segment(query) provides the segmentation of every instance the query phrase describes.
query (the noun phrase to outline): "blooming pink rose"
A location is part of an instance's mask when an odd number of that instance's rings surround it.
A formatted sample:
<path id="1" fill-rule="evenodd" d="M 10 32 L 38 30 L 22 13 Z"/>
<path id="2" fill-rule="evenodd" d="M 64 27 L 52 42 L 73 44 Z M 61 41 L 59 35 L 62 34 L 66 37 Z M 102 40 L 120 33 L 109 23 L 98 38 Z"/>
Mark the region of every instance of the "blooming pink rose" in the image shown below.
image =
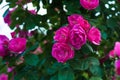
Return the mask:
<path id="1" fill-rule="evenodd" d="M 90 29 L 90 25 L 88 21 L 84 19 L 81 15 L 77 14 L 71 14 L 73 15 L 69 16 L 68 17 L 69 26 L 67 27 L 70 27 L 71 30 L 73 28 L 75 24 L 79 24 L 86 32 Z"/>
<path id="2" fill-rule="evenodd" d="M 97 8 L 99 4 L 99 0 L 80 0 L 80 2 L 81 6 L 85 8 L 86 9 L 91 10 L 96 8 L 96 6 Z"/>
<path id="3" fill-rule="evenodd" d="M 15 39 L 11 39 L 8 46 L 9 50 L 13 52 L 19 53 L 24 51 L 26 47 L 26 42 L 28 41 L 24 38 L 13 38 Z"/>
<path id="4" fill-rule="evenodd" d="M 5 45 L 0 44 L 0 56 L 3 57 L 7 55 L 7 51 L 5 47 L 3 46 Z"/>
<path id="5" fill-rule="evenodd" d="M 2 44 L 3 45 L 8 43 L 9 41 L 9 39 L 4 35 L 0 35 L 0 44 Z"/>
<path id="6" fill-rule="evenodd" d="M 60 42 L 67 42 L 68 40 L 69 31 L 68 27 L 62 27 L 58 29 L 55 33 L 54 40 Z"/>
<path id="7" fill-rule="evenodd" d="M 82 28 L 87 32 L 89 31 L 90 27 L 90 25 L 88 21 L 84 19 L 84 20 L 81 21 L 81 23 L 79 23 Z"/>
<path id="8" fill-rule="evenodd" d="M 73 27 L 73 25 L 81 23 L 81 22 L 83 19 L 83 17 L 81 15 L 77 14 L 73 14 L 69 16 L 68 15 L 68 20 L 69 24 Z"/>
<path id="9" fill-rule="evenodd" d="M 96 45 L 100 45 L 101 38 L 101 34 L 99 30 L 100 29 L 98 29 L 94 27 L 93 27 L 89 30 L 88 35 L 88 40 L 94 44 Z"/>
<path id="10" fill-rule="evenodd" d="M 120 75 L 120 59 L 118 60 L 116 60 L 115 63 L 115 70 L 117 75 Z"/>
<path id="11" fill-rule="evenodd" d="M 4 35 L 0 35 L 0 56 L 3 57 L 7 55 L 7 50 L 6 46 L 8 45 L 9 39 Z"/>
<path id="12" fill-rule="evenodd" d="M 109 53 L 109 57 L 112 58 L 116 57 L 115 56 L 115 54 L 114 50 L 111 50 Z"/>
<path id="13" fill-rule="evenodd" d="M 76 26 L 75 24 L 73 28 L 70 32 L 69 39 L 70 44 L 76 49 L 77 49 L 77 50 L 81 48 L 81 46 L 85 44 L 86 42 L 87 35 L 86 34 L 82 27 L 80 25 L 76 24 Z"/>
<path id="14" fill-rule="evenodd" d="M 74 51 L 68 44 L 64 43 L 55 43 L 52 48 L 52 56 L 56 59 L 57 59 L 58 62 L 64 63 L 68 60 L 73 58 L 74 56 Z"/>
<path id="15" fill-rule="evenodd" d="M 120 57 L 120 42 L 116 42 L 114 48 L 115 54 Z"/>
<path id="16" fill-rule="evenodd" d="M 8 80 L 8 75 L 3 73 L 0 75 L 0 80 Z"/>

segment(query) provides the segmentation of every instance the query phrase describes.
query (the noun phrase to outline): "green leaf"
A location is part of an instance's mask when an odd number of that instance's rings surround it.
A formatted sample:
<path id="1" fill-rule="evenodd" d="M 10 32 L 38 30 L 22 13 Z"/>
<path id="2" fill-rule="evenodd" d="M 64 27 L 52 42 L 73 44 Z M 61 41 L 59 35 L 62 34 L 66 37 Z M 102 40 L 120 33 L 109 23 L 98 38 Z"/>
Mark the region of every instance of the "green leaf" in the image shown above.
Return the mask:
<path id="1" fill-rule="evenodd" d="M 27 16 L 25 21 L 25 25 L 27 30 L 32 29 L 36 26 L 36 25 L 33 19 L 35 18 L 32 16 Z M 28 15 L 29 15 L 29 14 L 28 13 Z"/>
<path id="2" fill-rule="evenodd" d="M 58 80 L 58 75 L 55 75 L 51 77 L 50 80 Z"/>
<path id="3" fill-rule="evenodd" d="M 74 74 L 72 70 L 70 69 L 63 69 L 59 71 L 58 74 L 58 80 L 74 80 Z"/>
<path id="4" fill-rule="evenodd" d="M 0 4 L 1 4 L 3 0 L 0 0 Z"/>
<path id="5" fill-rule="evenodd" d="M 37 55 L 31 54 L 29 54 L 25 56 L 25 62 L 29 65 L 36 66 L 39 61 L 39 59 Z"/>
<path id="6" fill-rule="evenodd" d="M 28 22 L 30 23 L 26 23 L 26 28 L 27 30 L 32 29 L 36 26 L 33 22 Z"/>
<path id="7" fill-rule="evenodd" d="M 92 47 L 88 44 L 84 45 L 81 49 L 83 53 L 88 54 L 92 52 L 93 52 L 93 51 Z"/>
<path id="8" fill-rule="evenodd" d="M 5 65 L 1 66 L 0 67 L 0 75 L 2 73 L 6 73 L 7 71 L 7 66 Z"/>
<path id="9" fill-rule="evenodd" d="M 87 60 L 85 59 L 78 62 L 81 64 L 76 64 L 79 66 L 75 68 L 82 70 L 87 70 L 89 68 L 89 64 Z"/>
<path id="10" fill-rule="evenodd" d="M 49 73 L 50 75 L 55 73 L 57 71 L 62 67 L 64 66 L 60 65 L 62 64 L 57 62 L 55 63 L 49 68 L 47 68 L 48 75 Z"/>
<path id="11" fill-rule="evenodd" d="M 89 63 L 89 65 L 99 65 L 100 64 L 98 59 L 94 57 L 88 57 L 87 60 Z"/>
<path id="12" fill-rule="evenodd" d="M 3 61 L 1 56 L 0 59 L 0 75 L 2 73 L 6 73 L 7 71 L 7 67 L 5 63 Z"/>
<path id="13" fill-rule="evenodd" d="M 112 18 L 108 19 L 107 20 L 107 26 L 111 28 L 113 28 L 117 26 L 117 20 Z"/>
<path id="14" fill-rule="evenodd" d="M 108 36 L 106 32 L 102 32 L 101 35 L 102 33 L 102 38 L 106 40 Z"/>
<path id="15" fill-rule="evenodd" d="M 89 67 L 89 62 L 85 59 L 81 59 L 83 60 L 77 60 L 70 62 L 70 64 L 74 70 L 87 70 Z"/>
<path id="16" fill-rule="evenodd" d="M 14 80 L 22 80 L 22 79 L 26 72 L 24 71 L 20 71 L 15 75 Z"/>
<path id="17" fill-rule="evenodd" d="M 90 71 L 93 75 L 101 77 L 103 76 L 102 69 L 98 66 L 90 66 Z"/>
<path id="18" fill-rule="evenodd" d="M 38 80 L 38 73 L 34 72 L 29 72 L 28 74 L 27 72 L 25 79 L 28 80 Z"/>
<path id="19" fill-rule="evenodd" d="M 93 50 L 92 46 L 91 46 L 88 44 L 85 45 L 88 47 L 89 51 L 91 51 L 93 54 Z"/>
<path id="20" fill-rule="evenodd" d="M 104 80 L 99 77 L 92 77 L 88 80 Z"/>
<path id="21" fill-rule="evenodd" d="M 31 51 L 36 49 L 39 45 L 39 43 L 37 41 L 33 46 L 29 48 L 21 54 L 21 56 L 25 55 L 25 54 L 30 52 Z"/>

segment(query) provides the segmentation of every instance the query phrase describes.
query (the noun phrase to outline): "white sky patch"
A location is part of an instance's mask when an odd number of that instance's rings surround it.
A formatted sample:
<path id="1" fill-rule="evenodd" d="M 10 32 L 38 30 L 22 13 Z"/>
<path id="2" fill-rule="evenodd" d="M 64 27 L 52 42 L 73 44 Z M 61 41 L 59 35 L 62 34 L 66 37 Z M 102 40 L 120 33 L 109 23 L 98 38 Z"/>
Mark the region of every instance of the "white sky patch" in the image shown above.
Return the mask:
<path id="1" fill-rule="evenodd" d="M 3 2 L 0 6 L 0 35 L 5 35 L 10 39 L 11 39 L 11 35 L 10 34 L 12 31 L 7 24 L 4 23 L 3 16 L 4 12 L 8 9 L 8 6 L 7 6 L 3 8 L 3 5 L 4 7 L 7 3 L 6 4 L 5 0 L 3 0 Z"/>
<path id="2" fill-rule="evenodd" d="M 101 15 L 100 14 L 100 12 L 98 12 L 94 15 L 97 16 Z"/>
<path id="3" fill-rule="evenodd" d="M 108 10 L 109 6 L 108 3 L 107 5 L 106 3 L 105 6 Z"/>
<path id="4" fill-rule="evenodd" d="M 63 10 L 66 12 L 68 12 L 67 8 L 66 10 L 66 5 L 63 5 Z"/>
<path id="5" fill-rule="evenodd" d="M 115 13 L 115 16 L 118 16 L 118 13 Z"/>
<path id="6" fill-rule="evenodd" d="M 111 10 L 114 11 L 115 11 L 115 7 L 112 7 Z"/>
<path id="7" fill-rule="evenodd" d="M 47 9 L 44 9 L 43 7 L 43 3 L 42 2 L 38 3 L 40 4 L 40 9 L 37 14 L 42 15 L 46 15 L 47 13 Z"/>
<path id="8" fill-rule="evenodd" d="M 49 0 L 50 5 L 52 2 L 52 0 Z"/>
<path id="9" fill-rule="evenodd" d="M 115 4 L 115 1 L 108 1 L 108 4 Z"/>
<path id="10" fill-rule="evenodd" d="M 110 17 L 112 17 L 111 13 L 109 16 Z"/>
<path id="11" fill-rule="evenodd" d="M 29 3 L 27 4 L 28 10 L 36 10 L 36 8 L 35 6 L 34 8 L 32 3 Z"/>

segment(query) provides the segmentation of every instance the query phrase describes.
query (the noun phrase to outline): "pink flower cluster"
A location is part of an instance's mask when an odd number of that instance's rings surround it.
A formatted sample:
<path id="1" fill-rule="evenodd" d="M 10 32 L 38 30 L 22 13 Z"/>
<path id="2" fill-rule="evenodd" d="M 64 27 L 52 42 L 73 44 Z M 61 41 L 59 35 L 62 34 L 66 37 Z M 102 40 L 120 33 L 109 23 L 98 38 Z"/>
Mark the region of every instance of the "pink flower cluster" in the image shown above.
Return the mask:
<path id="1" fill-rule="evenodd" d="M 12 53 L 18 53 L 18 54 L 24 51 L 26 47 L 26 42 L 28 41 L 24 38 L 14 38 L 10 40 L 4 35 L 0 35 L 0 55 L 1 57 L 5 57 L 5 56 L 9 55 L 10 51 Z"/>
<path id="2" fill-rule="evenodd" d="M 97 8 L 99 4 L 99 0 L 80 0 L 80 2 L 81 6 L 88 10 L 91 10 L 96 8 L 96 6 Z"/>
<path id="3" fill-rule="evenodd" d="M 98 29 L 95 27 L 91 27 L 88 21 L 81 16 L 82 15 L 77 14 L 73 14 L 73 15 L 68 16 L 68 20 L 69 24 L 66 26 L 60 28 L 55 32 L 54 39 L 57 42 L 53 45 L 52 50 L 52 56 L 56 59 L 58 60 L 56 61 L 63 63 L 70 59 L 72 59 L 74 56 L 74 47 L 77 50 L 81 49 L 81 48 L 85 43 L 86 45 L 86 41 L 88 40 L 92 43 L 96 45 L 100 45 L 101 38 L 101 34 L 99 30 L 100 29 Z"/>
<path id="4" fill-rule="evenodd" d="M 116 41 L 118 42 L 115 42 L 115 44 L 114 49 L 109 52 L 109 56 L 110 58 L 114 58 L 116 56 L 120 58 L 120 42 Z M 120 59 L 119 59 L 115 61 L 115 70 L 117 75 L 120 75 Z"/>

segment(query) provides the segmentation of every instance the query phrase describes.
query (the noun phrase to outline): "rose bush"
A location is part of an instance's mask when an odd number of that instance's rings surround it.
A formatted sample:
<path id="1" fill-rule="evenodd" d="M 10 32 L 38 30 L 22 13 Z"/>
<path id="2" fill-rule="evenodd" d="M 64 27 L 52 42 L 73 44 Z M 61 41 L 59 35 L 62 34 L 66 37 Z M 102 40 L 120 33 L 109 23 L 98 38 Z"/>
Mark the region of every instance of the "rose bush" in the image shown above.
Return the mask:
<path id="1" fill-rule="evenodd" d="M 119 35 L 120 29 L 120 5 L 119 0 L 6 0 L 7 3 L 1 9 L 7 8 L 3 15 L 3 19 L 6 24 L 14 31 L 10 33 L 13 39 L 9 39 L 4 35 L 0 35 L 0 80 L 119 80 L 120 72 L 120 33 Z M 0 4 L 2 4 L 4 0 L 0 0 Z M 32 10 L 30 5 L 34 6 Z M 3 26 L 0 25 L 1 27 L 5 27 Z"/>

